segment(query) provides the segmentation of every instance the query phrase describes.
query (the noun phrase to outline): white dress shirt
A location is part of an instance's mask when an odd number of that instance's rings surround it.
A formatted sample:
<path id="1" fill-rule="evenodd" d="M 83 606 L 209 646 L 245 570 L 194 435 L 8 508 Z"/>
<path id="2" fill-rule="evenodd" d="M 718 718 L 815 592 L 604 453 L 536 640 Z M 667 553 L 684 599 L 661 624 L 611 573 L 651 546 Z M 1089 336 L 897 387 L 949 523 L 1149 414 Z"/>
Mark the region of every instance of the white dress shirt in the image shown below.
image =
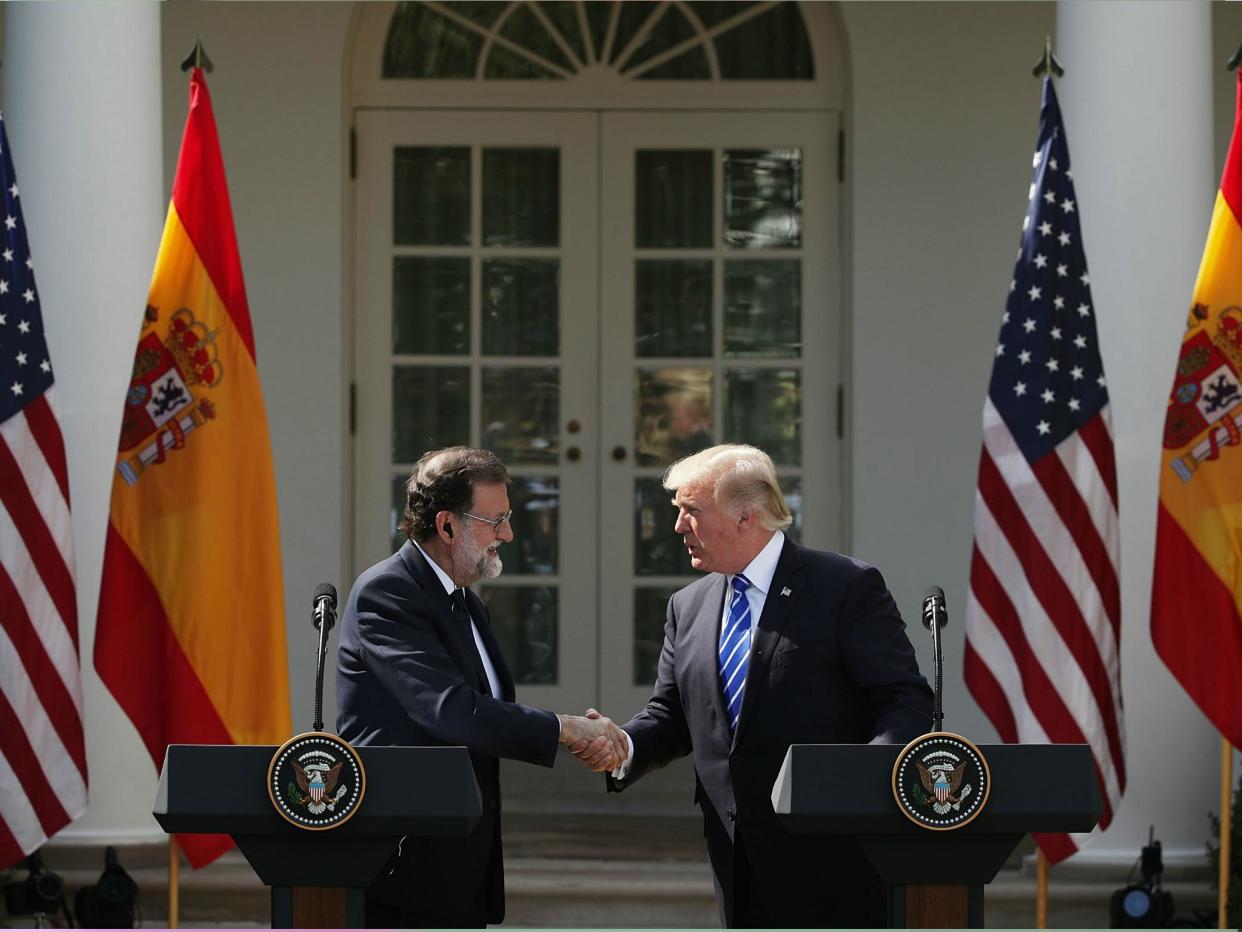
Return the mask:
<path id="1" fill-rule="evenodd" d="M 750 609 L 750 623 L 752 635 L 764 608 L 785 540 L 783 531 L 778 530 L 761 550 L 741 572 L 751 584 L 745 593 Z M 633 740 L 626 731 L 628 749 L 625 762 L 613 772 L 614 779 L 622 779 L 628 774 L 633 758 Z M 722 630 L 727 622 L 732 599 L 726 597 L 721 618 Z M 730 575 L 727 579 L 726 592 L 730 592 L 734 576 Z"/>
<path id="2" fill-rule="evenodd" d="M 499 699 L 503 698 L 494 666 L 485 647 L 474 618 L 470 617 L 471 630 L 485 673 L 492 697 Z M 415 540 L 414 544 L 433 569 L 449 596 L 458 588 L 451 579 Z"/>

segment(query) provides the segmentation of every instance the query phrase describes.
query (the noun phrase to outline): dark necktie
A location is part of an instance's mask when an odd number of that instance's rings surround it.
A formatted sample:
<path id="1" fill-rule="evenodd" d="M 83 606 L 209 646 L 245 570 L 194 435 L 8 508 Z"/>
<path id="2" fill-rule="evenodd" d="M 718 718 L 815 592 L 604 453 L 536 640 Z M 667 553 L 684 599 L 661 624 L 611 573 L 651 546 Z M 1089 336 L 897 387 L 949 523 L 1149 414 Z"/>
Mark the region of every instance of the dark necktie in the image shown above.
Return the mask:
<path id="1" fill-rule="evenodd" d="M 487 695 L 491 695 L 488 678 L 474 637 L 472 617 L 469 611 L 465 596 L 464 588 L 457 588 L 451 595 L 451 599 L 455 616 L 463 626 L 462 635 L 469 661 L 473 667 L 481 686 L 481 691 Z"/>
<path id="2" fill-rule="evenodd" d="M 750 607 L 745 592 L 751 585 L 744 575 L 738 574 L 732 580 L 732 596 L 728 616 L 722 629 L 719 650 L 720 679 L 731 733 L 736 731 L 744 694 L 751 640 Z"/>

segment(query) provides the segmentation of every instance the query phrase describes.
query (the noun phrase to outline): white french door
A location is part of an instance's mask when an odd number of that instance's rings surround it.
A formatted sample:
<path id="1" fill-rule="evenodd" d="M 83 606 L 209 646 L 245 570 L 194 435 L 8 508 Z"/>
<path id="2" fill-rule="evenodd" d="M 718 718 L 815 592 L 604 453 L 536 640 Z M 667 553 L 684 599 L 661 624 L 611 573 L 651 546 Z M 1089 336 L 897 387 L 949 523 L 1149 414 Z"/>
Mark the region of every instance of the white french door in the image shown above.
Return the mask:
<path id="1" fill-rule="evenodd" d="M 836 408 L 841 362 L 839 207 L 835 112 L 359 111 L 357 137 L 354 501 L 354 564 L 357 572 L 395 548 L 403 480 L 422 451 L 457 442 L 494 448 L 511 467 L 516 541 L 501 550 L 506 572 L 484 592 L 523 701 L 567 712 L 593 705 L 625 717 L 647 699 L 658 656 L 667 594 L 695 577 L 672 526 L 674 514 L 659 479 L 673 459 L 717 442 L 750 442 L 772 453 L 796 518 L 793 534 L 816 547 L 842 545 L 841 454 Z"/>

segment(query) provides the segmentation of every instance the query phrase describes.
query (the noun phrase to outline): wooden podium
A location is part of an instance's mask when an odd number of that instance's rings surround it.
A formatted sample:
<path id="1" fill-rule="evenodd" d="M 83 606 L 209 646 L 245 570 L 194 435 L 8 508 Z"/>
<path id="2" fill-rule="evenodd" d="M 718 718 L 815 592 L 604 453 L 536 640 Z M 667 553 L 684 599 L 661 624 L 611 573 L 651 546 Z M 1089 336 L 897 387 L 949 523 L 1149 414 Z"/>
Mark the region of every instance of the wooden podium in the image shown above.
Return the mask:
<path id="1" fill-rule="evenodd" d="M 364 924 L 365 891 L 405 836 L 407 844 L 418 844 L 418 839 L 469 834 L 481 816 L 480 796 L 467 749 L 460 747 L 356 747 L 366 771 L 366 792 L 358 810 L 345 824 L 316 832 L 296 827 L 278 814 L 267 794 L 265 777 L 276 746 L 169 745 L 152 814 L 168 833 L 230 834 L 262 882 L 271 888 L 272 928 L 361 928 Z"/>
<path id="2" fill-rule="evenodd" d="M 952 831 L 929 830 L 914 823 L 899 808 L 892 794 L 892 770 L 902 747 L 894 745 L 791 745 L 771 796 L 777 815 L 791 832 L 852 836 L 889 889 L 889 928 L 983 928 L 983 887 L 992 880 L 1025 834 L 1037 832 L 1087 832 L 1095 827 L 1103 808 L 1090 750 L 1086 745 L 980 745 L 992 775 L 989 801 L 972 822 Z"/>

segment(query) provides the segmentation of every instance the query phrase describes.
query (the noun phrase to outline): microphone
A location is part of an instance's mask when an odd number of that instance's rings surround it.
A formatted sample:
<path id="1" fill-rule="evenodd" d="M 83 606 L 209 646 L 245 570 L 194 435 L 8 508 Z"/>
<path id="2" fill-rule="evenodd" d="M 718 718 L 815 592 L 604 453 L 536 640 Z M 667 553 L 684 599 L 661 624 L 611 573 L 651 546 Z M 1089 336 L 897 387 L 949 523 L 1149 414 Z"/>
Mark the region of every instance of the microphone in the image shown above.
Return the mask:
<path id="1" fill-rule="evenodd" d="M 321 583 L 316 588 L 313 598 L 313 619 L 314 627 L 319 631 L 322 623 L 326 622 L 327 630 L 331 631 L 336 621 L 337 591 L 331 583 Z"/>
<path id="2" fill-rule="evenodd" d="M 321 583 L 316 587 L 313 598 L 313 625 L 319 632 L 316 669 L 315 698 L 315 715 L 313 730 L 318 732 L 323 730 L 322 709 L 322 698 L 324 667 L 329 633 L 335 624 L 336 619 L 337 591 L 331 583 Z"/>
<path id="3" fill-rule="evenodd" d="M 922 620 L 925 627 L 931 631 L 933 646 L 934 682 L 933 732 L 940 732 L 943 728 L 943 682 L 942 678 L 943 658 L 940 632 L 947 624 L 947 607 L 943 590 L 939 586 L 931 585 L 925 590 L 922 602 Z"/>
<path id="4" fill-rule="evenodd" d="M 940 630 L 947 626 L 948 617 L 945 596 L 943 590 L 938 586 L 928 586 L 923 595 L 922 606 L 922 621 L 925 628 L 931 630 L 934 622 Z"/>

